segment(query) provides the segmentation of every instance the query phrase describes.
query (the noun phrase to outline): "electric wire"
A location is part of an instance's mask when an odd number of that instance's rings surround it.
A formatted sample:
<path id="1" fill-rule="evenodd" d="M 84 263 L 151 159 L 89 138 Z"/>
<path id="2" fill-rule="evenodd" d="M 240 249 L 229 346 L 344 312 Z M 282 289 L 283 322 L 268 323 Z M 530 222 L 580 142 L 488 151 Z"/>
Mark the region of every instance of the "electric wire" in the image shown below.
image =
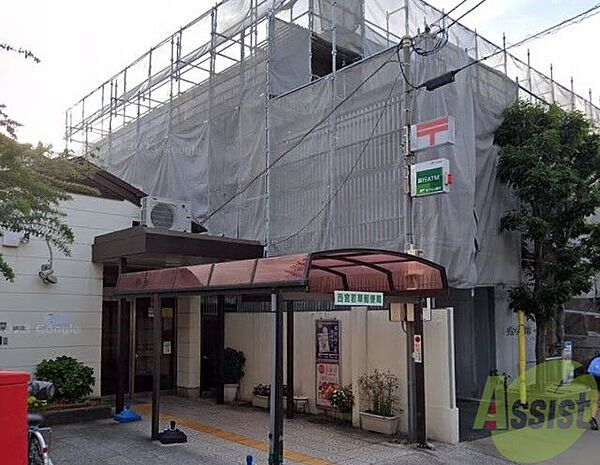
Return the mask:
<path id="1" fill-rule="evenodd" d="M 425 33 L 411 39 L 413 51 L 422 56 L 429 56 L 436 53 L 446 46 L 449 41 L 449 36 L 448 31 L 452 26 L 472 12 L 488 0 L 481 0 L 476 4 L 460 16 L 452 21 L 448 26 L 444 27 L 438 25 L 438 23 L 466 2 L 465 0 L 458 4 L 448 12 L 430 25 L 426 27 Z M 437 41 L 434 46 L 429 49 L 423 48 L 418 45 L 419 41 L 430 40 L 434 37 L 436 37 Z"/>
<path id="2" fill-rule="evenodd" d="M 396 49 L 397 61 L 398 61 L 400 70 L 403 78 L 405 82 L 408 86 L 414 90 L 417 90 L 419 87 L 415 85 L 411 82 L 406 74 L 402 60 L 400 56 L 400 47 L 399 45 Z"/>
<path id="3" fill-rule="evenodd" d="M 419 55 L 424 56 L 429 56 L 434 54 L 438 52 L 448 44 L 449 40 L 449 36 L 446 29 L 442 28 L 438 28 L 438 31 L 434 32 L 433 33 L 430 28 L 425 33 L 411 39 L 411 44 L 413 51 Z M 424 48 L 419 46 L 419 42 L 427 41 L 434 37 L 436 38 L 436 42 L 434 46 L 429 49 Z"/>
<path id="4" fill-rule="evenodd" d="M 558 23 L 523 39 L 517 42 L 472 62 L 469 63 L 452 71 L 455 74 L 476 64 L 480 63 L 508 50 L 514 48 L 519 47 L 531 41 L 547 35 L 552 34 L 570 25 L 579 23 L 600 13 L 600 2 L 594 6 L 583 12 L 570 18 L 564 20 Z M 416 87 L 419 88 L 425 86 L 422 84 Z"/>
<path id="5" fill-rule="evenodd" d="M 393 82 L 382 109 L 367 140 L 364 144 L 359 154 L 343 180 L 334 192 L 329 196 L 327 200 L 311 218 L 300 228 L 293 233 L 284 238 L 268 244 L 270 246 L 278 245 L 287 241 L 299 235 L 311 225 L 325 210 L 329 208 L 334 200 L 347 183 L 363 157 L 367 149 L 374 137 L 376 131 L 387 110 L 395 88 L 399 81 L 399 76 L 397 76 Z"/>
<path id="6" fill-rule="evenodd" d="M 447 12 L 443 13 L 444 14 L 430 25 L 431 26 L 432 26 L 442 21 L 451 14 L 459 8 L 469 0 L 462 0 L 460 2 Z"/>
<path id="7" fill-rule="evenodd" d="M 388 59 L 369 75 L 347 96 L 320 120 L 314 125 L 290 148 L 285 151 L 274 160 L 264 169 L 254 176 L 244 187 L 223 203 L 207 216 L 200 224 L 204 224 L 239 196 L 248 190 L 252 185 L 272 168 L 277 163 L 287 155 L 298 147 L 314 131 L 352 97 L 374 76 L 386 65 L 394 60 Z M 456 74 L 461 71 L 491 58 L 510 49 L 518 47 L 530 41 L 555 32 L 569 25 L 578 23 L 599 13 L 589 14 L 600 9 L 600 3 L 583 12 L 535 34 L 529 36 L 518 42 L 465 65 L 454 70 L 450 73 Z M 399 55 L 399 45 L 396 51 L 402 76 L 405 82 L 414 90 L 420 89 L 425 87 L 425 83 L 418 85 L 414 85 L 407 77 Z M 445 28 L 446 31 L 457 22 L 473 11 L 487 0 L 481 0 L 477 4 L 451 23 L 448 27 Z"/>
<path id="8" fill-rule="evenodd" d="M 447 27 L 445 27 L 446 31 L 450 29 L 452 26 L 472 12 L 488 0 L 480 0 L 477 4 L 468 10 L 460 16 L 452 21 Z"/>
<path id="9" fill-rule="evenodd" d="M 389 63 L 396 61 L 390 58 L 385 61 L 370 74 L 351 92 L 306 132 L 302 135 L 298 141 L 271 162 L 262 170 L 253 177 L 243 188 L 239 190 L 207 216 L 201 223 L 202 226 L 215 215 L 222 210 L 234 200 L 245 192 L 259 179 L 264 175 L 278 162 L 298 147 L 322 124 L 338 110 L 343 105 L 351 98 L 372 78 Z"/>

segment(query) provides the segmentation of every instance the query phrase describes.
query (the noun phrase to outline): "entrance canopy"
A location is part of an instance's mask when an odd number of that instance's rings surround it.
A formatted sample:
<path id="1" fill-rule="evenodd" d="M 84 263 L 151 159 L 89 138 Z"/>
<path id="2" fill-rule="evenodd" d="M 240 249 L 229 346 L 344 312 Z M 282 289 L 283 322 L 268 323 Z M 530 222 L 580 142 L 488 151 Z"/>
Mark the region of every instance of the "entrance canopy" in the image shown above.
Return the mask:
<path id="1" fill-rule="evenodd" d="M 337 250 L 188 266 L 122 274 L 117 282 L 116 293 L 121 295 L 186 294 L 238 294 L 260 292 L 267 293 L 274 289 L 321 294 L 332 293 L 336 290 L 345 290 L 379 292 L 397 296 L 410 295 L 430 296 L 447 290 L 446 271 L 442 266 L 419 257 L 392 251 L 365 249 L 345 249 Z"/>

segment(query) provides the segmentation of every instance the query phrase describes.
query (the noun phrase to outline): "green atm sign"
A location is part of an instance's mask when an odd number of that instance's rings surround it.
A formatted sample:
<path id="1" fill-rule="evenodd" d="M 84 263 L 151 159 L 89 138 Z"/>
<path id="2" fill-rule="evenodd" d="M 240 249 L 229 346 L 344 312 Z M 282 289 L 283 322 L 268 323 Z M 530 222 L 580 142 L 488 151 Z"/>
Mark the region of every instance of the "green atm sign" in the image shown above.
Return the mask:
<path id="1" fill-rule="evenodd" d="M 417 196 L 443 192 L 444 186 L 444 175 L 442 166 L 431 169 L 422 171 L 417 173 L 416 186 L 416 190 L 415 195 Z"/>
<path id="2" fill-rule="evenodd" d="M 372 306 L 383 307 L 384 295 L 380 292 L 368 292 L 346 291 L 334 291 L 334 301 L 335 305 L 350 306 Z"/>
<path id="3" fill-rule="evenodd" d="M 449 163 L 447 159 L 439 159 L 411 165 L 411 195 L 415 197 L 448 192 L 451 179 L 449 171 Z"/>

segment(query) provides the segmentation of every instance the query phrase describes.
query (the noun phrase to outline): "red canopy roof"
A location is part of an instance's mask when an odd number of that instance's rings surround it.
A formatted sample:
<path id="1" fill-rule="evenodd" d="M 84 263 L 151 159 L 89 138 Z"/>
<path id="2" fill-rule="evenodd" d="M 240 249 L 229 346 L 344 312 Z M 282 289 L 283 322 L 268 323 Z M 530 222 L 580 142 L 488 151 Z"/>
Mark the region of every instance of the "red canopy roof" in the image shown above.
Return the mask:
<path id="1" fill-rule="evenodd" d="M 382 292 L 392 295 L 416 294 L 424 296 L 446 290 L 447 284 L 445 270 L 442 266 L 424 259 L 399 252 L 367 249 L 345 249 L 337 250 L 189 266 L 123 274 L 119 277 L 116 292 L 121 295 L 138 295 L 187 293 L 192 294 L 217 293 L 221 291 L 236 292 L 252 291 L 292 290 L 323 294 L 339 290 Z"/>

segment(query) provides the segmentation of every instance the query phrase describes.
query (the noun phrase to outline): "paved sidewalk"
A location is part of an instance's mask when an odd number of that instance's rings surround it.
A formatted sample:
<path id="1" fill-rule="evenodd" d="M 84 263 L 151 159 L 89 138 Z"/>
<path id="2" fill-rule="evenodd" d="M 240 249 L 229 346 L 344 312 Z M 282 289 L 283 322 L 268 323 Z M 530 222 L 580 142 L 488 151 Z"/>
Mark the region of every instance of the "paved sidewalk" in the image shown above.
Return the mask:
<path id="1" fill-rule="evenodd" d="M 212 401 L 202 400 L 193 401 L 175 397 L 164 397 L 161 401 L 161 428 L 168 427 L 168 420 L 175 419 L 188 436 L 188 443 L 168 446 L 149 440 L 150 426 L 148 404 L 136 407 L 145 415 L 142 422 L 120 425 L 108 420 L 81 424 L 53 427 L 51 454 L 55 465 L 119 465 L 124 464 L 165 465 L 239 465 L 245 464 L 245 455 L 253 455 L 257 465 L 267 465 L 268 413 L 248 407 L 216 406 Z M 477 450 L 459 445 L 455 446 L 435 444 L 435 451 L 422 451 L 377 434 L 368 433 L 346 426 L 318 423 L 312 416 L 301 416 L 284 424 L 284 443 L 286 451 L 286 464 L 323 465 L 465 465 L 507 465 L 506 461 L 491 456 L 485 449 Z"/>

